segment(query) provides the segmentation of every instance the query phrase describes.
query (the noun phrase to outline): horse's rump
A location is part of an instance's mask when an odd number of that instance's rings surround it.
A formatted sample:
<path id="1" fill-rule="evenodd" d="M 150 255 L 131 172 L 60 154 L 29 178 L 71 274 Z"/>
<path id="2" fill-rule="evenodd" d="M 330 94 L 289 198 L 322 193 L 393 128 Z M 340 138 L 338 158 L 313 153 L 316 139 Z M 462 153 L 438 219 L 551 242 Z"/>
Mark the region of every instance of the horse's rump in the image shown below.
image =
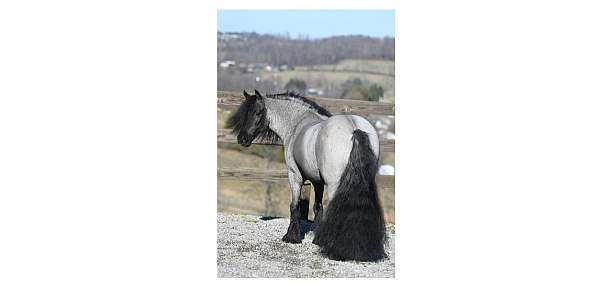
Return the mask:
<path id="1" fill-rule="evenodd" d="M 324 216 L 315 233 L 315 243 L 319 245 L 323 254 L 333 259 L 344 260 L 372 261 L 381 259 L 386 256 L 384 249 L 385 238 L 385 227 L 382 208 L 378 197 L 375 179 L 377 171 L 377 157 L 371 148 L 369 137 L 363 130 L 355 130 L 352 135 L 352 147 L 347 164 L 339 180 L 338 187 L 325 212 Z"/>

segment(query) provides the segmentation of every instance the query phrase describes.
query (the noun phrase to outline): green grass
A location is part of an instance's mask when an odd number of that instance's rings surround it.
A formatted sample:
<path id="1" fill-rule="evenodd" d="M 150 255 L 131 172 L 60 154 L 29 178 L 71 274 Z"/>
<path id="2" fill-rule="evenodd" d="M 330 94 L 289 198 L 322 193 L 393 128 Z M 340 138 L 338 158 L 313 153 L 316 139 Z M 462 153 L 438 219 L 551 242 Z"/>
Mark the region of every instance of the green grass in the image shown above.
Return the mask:
<path id="1" fill-rule="evenodd" d="M 263 78 L 271 80 L 277 80 L 281 86 L 285 85 L 290 79 L 294 78 L 304 80 L 307 84 L 310 87 L 322 89 L 329 85 L 341 86 L 346 81 L 356 78 L 380 85 L 384 90 L 384 102 L 393 102 L 395 97 L 394 84 L 394 77 L 386 75 L 375 74 L 344 71 L 311 71 L 294 70 L 276 73 L 268 72 L 263 72 L 259 75 Z"/>
<path id="2" fill-rule="evenodd" d="M 294 70 L 279 72 L 261 72 L 259 77 L 269 80 L 278 81 L 281 88 L 291 79 L 299 79 L 305 81 L 309 87 L 320 89 L 324 89 L 327 87 L 340 87 L 345 81 L 358 78 L 364 81 L 380 85 L 384 90 L 384 102 L 394 102 L 395 96 L 394 86 L 395 82 L 394 71 L 394 61 L 384 60 L 370 60 L 349 59 L 341 61 L 335 65 L 296 66 Z"/>
<path id="3" fill-rule="evenodd" d="M 356 59 L 347 59 L 341 61 L 335 65 L 302 66 L 296 67 L 296 70 L 306 71 L 310 70 L 329 71 L 347 71 L 351 72 L 374 73 L 391 76 L 394 76 L 395 72 L 394 67 L 394 61 L 386 60 L 378 60 Z"/>

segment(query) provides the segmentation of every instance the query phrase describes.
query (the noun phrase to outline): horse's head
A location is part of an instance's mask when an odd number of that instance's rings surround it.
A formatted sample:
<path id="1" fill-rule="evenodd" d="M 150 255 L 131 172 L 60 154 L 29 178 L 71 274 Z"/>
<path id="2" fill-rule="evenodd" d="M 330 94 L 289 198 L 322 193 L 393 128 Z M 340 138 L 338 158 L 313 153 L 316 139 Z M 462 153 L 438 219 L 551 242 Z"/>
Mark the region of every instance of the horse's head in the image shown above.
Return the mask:
<path id="1" fill-rule="evenodd" d="M 232 128 L 233 133 L 237 134 L 237 139 L 239 144 L 248 148 L 254 140 L 260 135 L 269 130 L 266 115 L 267 115 L 265 102 L 261 94 L 255 89 L 255 95 L 249 95 L 244 89 L 243 94 L 245 99 L 235 113 L 227 120 L 227 127 Z"/>

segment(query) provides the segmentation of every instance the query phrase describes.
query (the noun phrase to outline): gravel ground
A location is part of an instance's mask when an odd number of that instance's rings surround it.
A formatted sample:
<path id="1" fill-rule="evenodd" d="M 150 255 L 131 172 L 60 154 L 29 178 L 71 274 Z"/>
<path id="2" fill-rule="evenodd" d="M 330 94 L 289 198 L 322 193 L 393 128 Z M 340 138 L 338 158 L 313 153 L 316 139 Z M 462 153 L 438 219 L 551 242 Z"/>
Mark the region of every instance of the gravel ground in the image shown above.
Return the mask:
<path id="1" fill-rule="evenodd" d="M 331 260 L 319 254 L 319 247 L 312 244 L 313 234 L 310 230 L 311 223 L 302 223 L 303 230 L 307 232 L 301 244 L 291 244 L 281 241 L 289 223 L 289 219 L 278 219 L 264 220 L 257 216 L 239 215 L 233 215 L 218 213 L 218 251 L 217 264 L 219 277 L 380 277 L 395 277 L 395 252 L 394 243 L 395 233 L 393 225 L 388 225 L 388 244 L 386 248 L 389 257 L 383 261 L 366 263 L 362 262 L 343 262 Z"/>

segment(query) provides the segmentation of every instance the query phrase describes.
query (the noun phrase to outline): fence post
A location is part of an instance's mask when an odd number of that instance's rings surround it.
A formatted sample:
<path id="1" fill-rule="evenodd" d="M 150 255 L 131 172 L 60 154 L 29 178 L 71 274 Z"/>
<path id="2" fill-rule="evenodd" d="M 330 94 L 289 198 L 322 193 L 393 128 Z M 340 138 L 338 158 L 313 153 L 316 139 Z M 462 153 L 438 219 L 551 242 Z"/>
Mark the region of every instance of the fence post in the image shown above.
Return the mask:
<path id="1" fill-rule="evenodd" d="M 311 183 L 307 183 L 302 185 L 300 193 L 299 202 L 300 214 L 300 218 L 303 220 L 308 220 L 309 208 L 310 197 L 311 189 Z"/>

